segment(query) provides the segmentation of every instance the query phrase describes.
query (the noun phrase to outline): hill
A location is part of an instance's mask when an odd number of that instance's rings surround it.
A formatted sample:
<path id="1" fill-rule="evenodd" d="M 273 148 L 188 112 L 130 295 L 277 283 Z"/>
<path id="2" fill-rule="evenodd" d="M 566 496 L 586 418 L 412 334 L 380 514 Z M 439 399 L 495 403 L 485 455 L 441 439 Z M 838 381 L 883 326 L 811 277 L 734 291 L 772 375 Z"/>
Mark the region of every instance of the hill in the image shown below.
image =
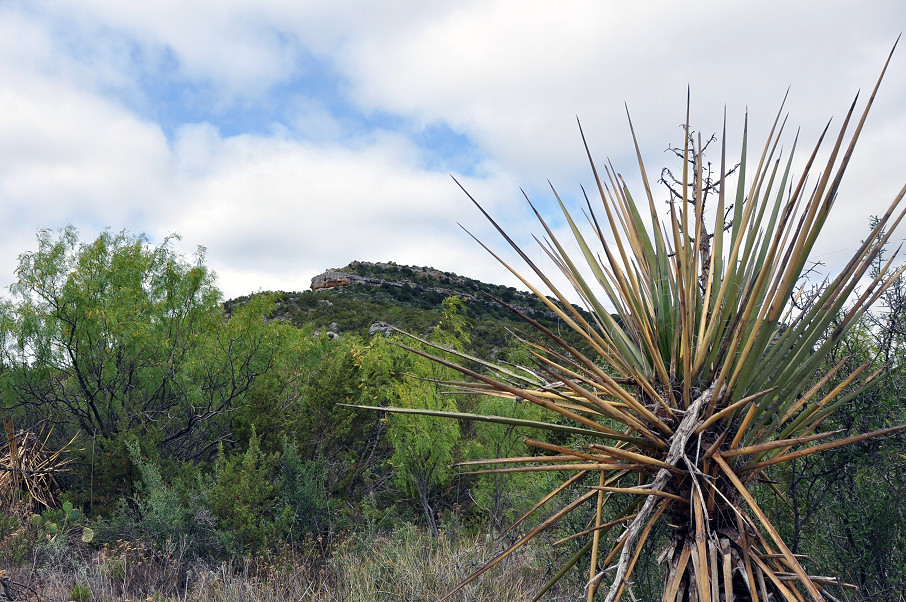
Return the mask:
<path id="1" fill-rule="evenodd" d="M 473 322 L 472 338 L 474 351 L 491 357 L 508 342 L 508 330 L 523 330 L 526 323 L 493 299 L 499 299 L 555 330 L 561 320 L 534 294 L 506 286 L 491 284 L 429 267 L 407 266 L 392 263 L 374 263 L 355 261 L 342 268 L 329 269 L 313 278 L 310 291 L 273 293 L 276 305 L 272 318 L 287 321 L 299 327 L 311 325 L 317 330 L 326 330 L 341 335 L 345 333 L 369 334 L 386 329 L 388 325 L 421 335 L 427 334 L 440 318 L 442 300 L 450 296 L 458 296 L 466 302 L 469 319 Z M 227 311 L 249 299 L 241 296 L 226 303 Z"/>

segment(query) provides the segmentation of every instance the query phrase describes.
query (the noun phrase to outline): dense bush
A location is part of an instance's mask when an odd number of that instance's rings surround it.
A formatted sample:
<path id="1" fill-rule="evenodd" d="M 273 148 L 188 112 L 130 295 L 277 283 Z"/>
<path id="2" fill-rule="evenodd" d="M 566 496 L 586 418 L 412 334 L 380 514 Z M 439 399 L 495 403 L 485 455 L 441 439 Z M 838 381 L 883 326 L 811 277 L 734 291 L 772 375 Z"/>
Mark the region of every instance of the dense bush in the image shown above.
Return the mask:
<path id="1" fill-rule="evenodd" d="M 328 466 L 323 456 L 319 455 L 314 459 L 303 459 L 299 454 L 296 444 L 284 437 L 283 441 L 282 472 L 282 499 L 288 513 L 286 528 L 286 536 L 289 541 L 297 541 L 306 537 L 317 538 L 328 538 L 332 535 L 331 498 L 328 479 Z"/>
<path id="2" fill-rule="evenodd" d="M 282 502 L 280 481 L 275 478 L 279 468 L 279 453 L 267 454 L 260 450 L 258 437 L 253 428 L 247 451 L 227 457 L 221 448 L 217 458 L 207 496 L 212 513 L 220 520 L 225 549 L 241 553 L 254 553 L 265 549 L 281 539 L 288 526 L 289 514 Z"/>

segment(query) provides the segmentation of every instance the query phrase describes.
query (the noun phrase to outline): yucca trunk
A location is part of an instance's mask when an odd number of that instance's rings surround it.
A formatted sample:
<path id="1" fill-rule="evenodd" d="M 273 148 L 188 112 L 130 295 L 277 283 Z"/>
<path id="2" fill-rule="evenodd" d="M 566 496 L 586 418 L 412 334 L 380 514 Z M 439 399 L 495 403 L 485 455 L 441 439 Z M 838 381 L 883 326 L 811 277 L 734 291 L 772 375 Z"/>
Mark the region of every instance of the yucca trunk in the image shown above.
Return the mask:
<path id="1" fill-rule="evenodd" d="M 719 468 L 712 458 L 703 459 L 713 441 L 705 443 L 705 449 L 687 450 L 687 455 L 695 467 L 691 469 L 687 466 L 685 471 L 712 478 L 716 487 L 702 497 L 695 482 L 690 478 L 681 479 L 668 488 L 685 500 L 694 500 L 691 506 L 686 503 L 673 503 L 665 514 L 670 528 L 670 541 L 660 560 L 664 566 L 663 599 L 680 602 L 781 600 L 782 596 L 773 582 L 758 566 L 759 560 L 773 567 L 772 573 L 786 572 L 776 565 L 774 558 L 752 560 L 752 543 L 758 541 L 759 534 L 742 520 L 736 511 L 744 502 L 736 489 L 718 474 Z"/>

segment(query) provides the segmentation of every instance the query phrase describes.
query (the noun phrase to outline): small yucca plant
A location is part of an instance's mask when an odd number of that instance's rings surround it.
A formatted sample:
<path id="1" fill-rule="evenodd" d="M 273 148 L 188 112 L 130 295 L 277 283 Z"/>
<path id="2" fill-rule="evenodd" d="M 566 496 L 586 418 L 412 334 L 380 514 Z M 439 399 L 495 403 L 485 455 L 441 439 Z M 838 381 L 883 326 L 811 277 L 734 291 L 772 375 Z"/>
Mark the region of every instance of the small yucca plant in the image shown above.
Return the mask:
<path id="1" fill-rule="evenodd" d="M 821 426 L 840 406 L 878 381 L 880 370 L 869 373 L 866 364 L 845 375 L 843 361 L 816 382 L 813 377 L 832 348 L 903 269 L 892 270 L 892 256 L 872 278 L 871 266 L 904 215 L 896 210 L 906 191 L 901 190 L 854 256 L 833 280 L 810 296 L 801 292 L 809 254 L 836 198 L 838 188 L 880 82 L 880 77 L 860 118 L 853 122 L 854 102 L 814 183 L 807 180 L 828 129 L 820 138 L 798 178 L 791 174 L 793 151 L 782 161 L 777 146 L 785 121 L 776 120 L 754 171 L 747 159 L 747 138 L 744 132 L 735 193 L 727 189 L 726 146 L 721 148 L 720 177 L 711 189 L 701 161 L 701 141 L 689 135 L 688 110 L 682 176 L 666 222 L 660 219 L 633 131 L 644 191 L 641 203 L 632 198 L 621 176 L 608 166 L 600 173 L 589 155 L 604 216 L 588 201 L 586 217 L 594 240 L 589 240 L 557 197 L 581 255 L 582 269 L 538 213 L 547 236 L 541 245 L 576 290 L 590 312 L 580 312 L 498 225 L 493 223 L 547 288 L 544 292 L 507 265 L 583 342 L 584 353 L 542 325 L 523 315 L 535 334 L 526 338 L 536 364 L 515 369 L 457 354 L 480 371 L 437 357 L 432 358 L 471 377 L 475 383 L 457 386 L 536 403 L 552 413 L 551 423 L 395 408 L 386 410 L 496 421 L 581 435 L 587 443 L 571 446 L 525 441 L 549 455 L 509 459 L 520 470 L 560 470 L 572 475 L 536 505 L 557 504 L 555 512 L 468 579 L 463 586 L 568 514 L 589 511 L 590 523 L 576 535 L 587 542 L 566 564 L 558 577 L 583 558 L 590 558 L 587 600 L 600 591 L 611 602 L 624 595 L 643 546 L 658 520 L 669 523 L 669 540 L 659 557 L 666 566 L 663 601 L 822 600 L 827 586 L 846 586 L 835 579 L 808 575 L 761 509 L 750 488 L 771 466 L 846 444 L 899 431 L 902 425 L 843 439 Z M 705 211 L 709 191 L 716 197 L 713 211 Z M 574 498 L 577 483 L 587 487 Z"/>
<path id="2" fill-rule="evenodd" d="M 46 446 L 53 430 L 49 429 L 45 434 L 44 424 L 37 433 L 30 430 L 16 431 L 10 418 L 3 418 L 3 425 L 7 440 L 0 450 L 0 494 L 10 505 L 18 501 L 22 492 L 27 492 L 27 508 L 35 510 L 41 507 L 50 508 L 56 505 L 56 494 L 60 490 L 54 475 L 65 471 L 70 459 L 63 456 L 70 451 L 75 440 L 75 436 L 63 447 L 53 452 Z"/>

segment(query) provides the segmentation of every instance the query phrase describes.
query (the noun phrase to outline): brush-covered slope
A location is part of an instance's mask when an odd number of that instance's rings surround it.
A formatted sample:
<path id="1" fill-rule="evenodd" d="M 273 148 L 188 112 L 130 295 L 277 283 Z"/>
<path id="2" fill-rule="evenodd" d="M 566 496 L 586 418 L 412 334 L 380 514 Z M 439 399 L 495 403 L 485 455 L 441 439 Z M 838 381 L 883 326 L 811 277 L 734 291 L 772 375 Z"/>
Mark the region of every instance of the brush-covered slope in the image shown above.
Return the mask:
<path id="1" fill-rule="evenodd" d="M 328 330 L 341 336 L 345 333 L 374 334 L 389 325 L 420 335 L 426 335 L 440 318 L 442 301 L 449 296 L 458 296 L 466 302 L 467 314 L 473 325 L 471 335 L 473 351 L 490 355 L 514 340 L 507 330 L 523 330 L 526 323 L 493 299 L 499 299 L 552 328 L 558 328 L 558 318 L 534 295 L 511 287 L 486 283 L 467 277 L 426 267 L 406 266 L 390 263 L 373 263 L 356 261 L 342 268 L 328 270 L 312 279 L 311 290 L 299 292 L 273 292 L 276 305 L 272 318 L 286 320 L 299 327 L 312 326 L 317 330 Z M 241 297 L 227 302 L 227 310 L 249 298 Z"/>

